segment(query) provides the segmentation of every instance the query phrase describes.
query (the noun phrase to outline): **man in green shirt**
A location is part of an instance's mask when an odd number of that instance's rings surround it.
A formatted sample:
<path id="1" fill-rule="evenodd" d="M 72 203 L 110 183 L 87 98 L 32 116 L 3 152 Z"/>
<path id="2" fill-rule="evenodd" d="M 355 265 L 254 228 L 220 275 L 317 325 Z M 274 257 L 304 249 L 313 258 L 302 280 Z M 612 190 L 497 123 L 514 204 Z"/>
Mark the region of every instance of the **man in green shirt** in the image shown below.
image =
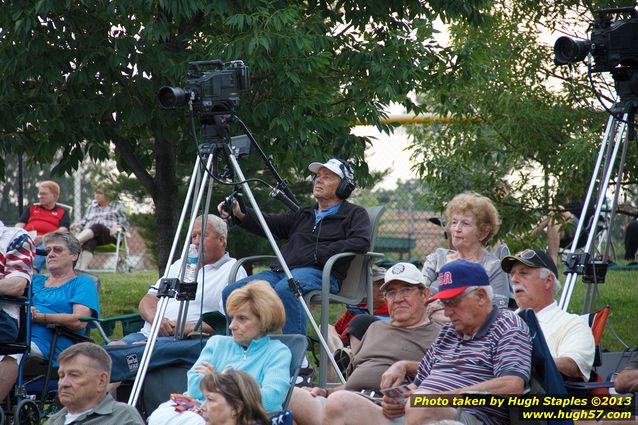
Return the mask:
<path id="1" fill-rule="evenodd" d="M 93 343 L 84 342 L 67 348 L 58 357 L 59 369 L 58 398 L 65 407 L 49 418 L 44 425 L 62 425 L 76 423 L 86 425 L 144 425 L 144 421 L 134 407 L 115 401 L 107 391 L 107 387 L 110 379 L 111 363 L 111 358 L 103 348 Z"/>

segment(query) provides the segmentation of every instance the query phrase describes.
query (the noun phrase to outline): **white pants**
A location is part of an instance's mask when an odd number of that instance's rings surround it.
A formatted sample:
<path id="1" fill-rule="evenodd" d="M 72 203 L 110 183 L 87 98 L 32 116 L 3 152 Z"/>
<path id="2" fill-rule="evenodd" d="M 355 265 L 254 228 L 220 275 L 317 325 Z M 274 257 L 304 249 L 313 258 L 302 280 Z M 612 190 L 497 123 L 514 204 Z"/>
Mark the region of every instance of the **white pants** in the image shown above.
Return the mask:
<path id="1" fill-rule="evenodd" d="M 157 409 L 148 417 L 148 425 L 205 425 L 205 421 L 203 417 L 191 411 L 181 412 L 176 412 L 173 404 L 170 400 L 159 405 Z"/>

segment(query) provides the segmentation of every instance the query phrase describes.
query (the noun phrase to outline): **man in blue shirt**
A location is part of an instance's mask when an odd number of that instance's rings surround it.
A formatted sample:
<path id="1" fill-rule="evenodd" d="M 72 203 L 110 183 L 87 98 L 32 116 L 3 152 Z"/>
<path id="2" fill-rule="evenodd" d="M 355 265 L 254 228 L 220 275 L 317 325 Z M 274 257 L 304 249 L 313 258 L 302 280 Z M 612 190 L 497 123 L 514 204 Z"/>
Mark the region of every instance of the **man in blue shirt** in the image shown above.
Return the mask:
<path id="1" fill-rule="evenodd" d="M 365 253 L 369 249 L 371 232 L 368 215 L 364 208 L 350 203 L 346 200 L 350 195 L 355 186 L 353 172 L 348 162 L 334 158 L 324 163 L 312 162 L 308 169 L 315 174 L 313 178 L 313 195 L 317 202 L 315 206 L 302 208 L 295 212 L 265 215 L 266 222 L 275 239 L 287 241 L 280 249 L 284 259 L 303 293 L 321 289 L 322 269 L 332 255 L 343 252 Z M 269 281 L 282 300 L 286 311 L 286 322 L 283 328 L 283 333 L 306 334 L 306 317 L 298 299 L 290 288 L 287 278 L 280 264 L 276 262 L 270 265 L 271 270 L 264 271 L 229 285 L 223 291 L 224 306 L 229 293 L 253 280 L 259 279 Z M 245 214 L 235 202 L 232 213 L 240 222 L 240 226 L 252 233 L 265 236 L 253 209 L 247 208 Z M 335 293 L 339 291 L 341 281 L 345 278 L 351 258 L 336 261 L 332 271 L 330 292 Z M 222 209 L 221 203 L 218 208 L 223 219 L 229 219 L 230 215 Z"/>

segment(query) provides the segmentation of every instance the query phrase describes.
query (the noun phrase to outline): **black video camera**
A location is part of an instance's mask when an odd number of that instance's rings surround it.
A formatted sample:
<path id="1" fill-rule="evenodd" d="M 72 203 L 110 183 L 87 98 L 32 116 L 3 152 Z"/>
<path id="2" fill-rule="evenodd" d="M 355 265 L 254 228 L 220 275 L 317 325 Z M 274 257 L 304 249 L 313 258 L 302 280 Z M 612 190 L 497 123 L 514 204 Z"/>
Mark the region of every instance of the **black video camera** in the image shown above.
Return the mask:
<path id="1" fill-rule="evenodd" d="M 239 105 L 239 92 L 247 90 L 250 84 L 248 67 L 240 60 L 224 63 L 218 60 L 189 62 L 186 87 L 182 88 L 166 86 L 162 87 L 159 92 L 159 101 L 162 108 L 167 109 L 174 109 L 179 106 L 183 106 L 191 102 L 193 110 L 197 115 L 208 115 L 229 112 Z"/>
<path id="2" fill-rule="evenodd" d="M 594 61 L 592 72 L 618 72 L 629 69 L 638 69 L 638 11 L 634 8 L 627 8 L 597 9 L 598 18 L 593 21 L 590 26 L 591 31 L 590 40 L 574 40 L 566 36 L 558 38 L 554 46 L 554 64 L 559 65 L 565 65 L 584 60 L 590 52 Z M 629 18 L 612 21 L 610 14 L 629 14 Z"/>

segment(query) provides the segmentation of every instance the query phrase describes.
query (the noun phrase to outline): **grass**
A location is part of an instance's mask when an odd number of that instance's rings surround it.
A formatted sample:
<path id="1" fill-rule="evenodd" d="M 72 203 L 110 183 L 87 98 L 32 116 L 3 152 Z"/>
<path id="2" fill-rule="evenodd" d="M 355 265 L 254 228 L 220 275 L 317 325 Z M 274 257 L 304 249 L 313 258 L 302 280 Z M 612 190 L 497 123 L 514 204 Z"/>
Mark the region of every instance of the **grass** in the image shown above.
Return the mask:
<path id="1" fill-rule="evenodd" d="M 604 283 L 598 285 L 598 295 L 595 299 L 595 310 L 608 304 L 611 308 L 611 313 L 608 319 L 601 343 L 602 348 L 611 351 L 623 351 L 625 346 L 638 347 L 638 333 L 635 328 L 636 294 L 636 286 L 638 282 L 638 270 L 609 270 Z M 579 277 L 574 288 L 574 292 L 569 307 L 569 312 L 578 313 L 583 312 L 583 300 L 586 293 L 587 285 L 583 283 Z M 560 277 L 563 282 L 566 278 Z"/>
<path id="2" fill-rule="evenodd" d="M 638 283 L 638 270 L 609 270 L 604 284 L 598 285 L 598 296 L 595 303 L 596 309 L 605 305 L 611 305 L 611 314 L 608 320 L 603 336 L 602 347 L 610 351 L 621 351 L 625 348 L 625 344 L 630 347 L 638 347 L 638 333 L 634 327 L 636 300 L 636 287 Z M 131 273 L 98 273 L 101 282 L 100 299 L 102 312 L 101 316 L 106 317 L 137 312 L 138 303 L 151 285 L 158 279 L 157 271 L 136 271 Z M 586 286 L 578 277 L 568 311 L 581 314 L 583 301 L 586 291 Z M 333 323 L 342 314 L 345 309 L 343 305 L 332 305 L 330 313 L 330 322 Z M 311 308 L 315 319 L 319 324 L 319 310 L 317 305 Z M 563 283 L 566 277 L 560 276 Z"/>

